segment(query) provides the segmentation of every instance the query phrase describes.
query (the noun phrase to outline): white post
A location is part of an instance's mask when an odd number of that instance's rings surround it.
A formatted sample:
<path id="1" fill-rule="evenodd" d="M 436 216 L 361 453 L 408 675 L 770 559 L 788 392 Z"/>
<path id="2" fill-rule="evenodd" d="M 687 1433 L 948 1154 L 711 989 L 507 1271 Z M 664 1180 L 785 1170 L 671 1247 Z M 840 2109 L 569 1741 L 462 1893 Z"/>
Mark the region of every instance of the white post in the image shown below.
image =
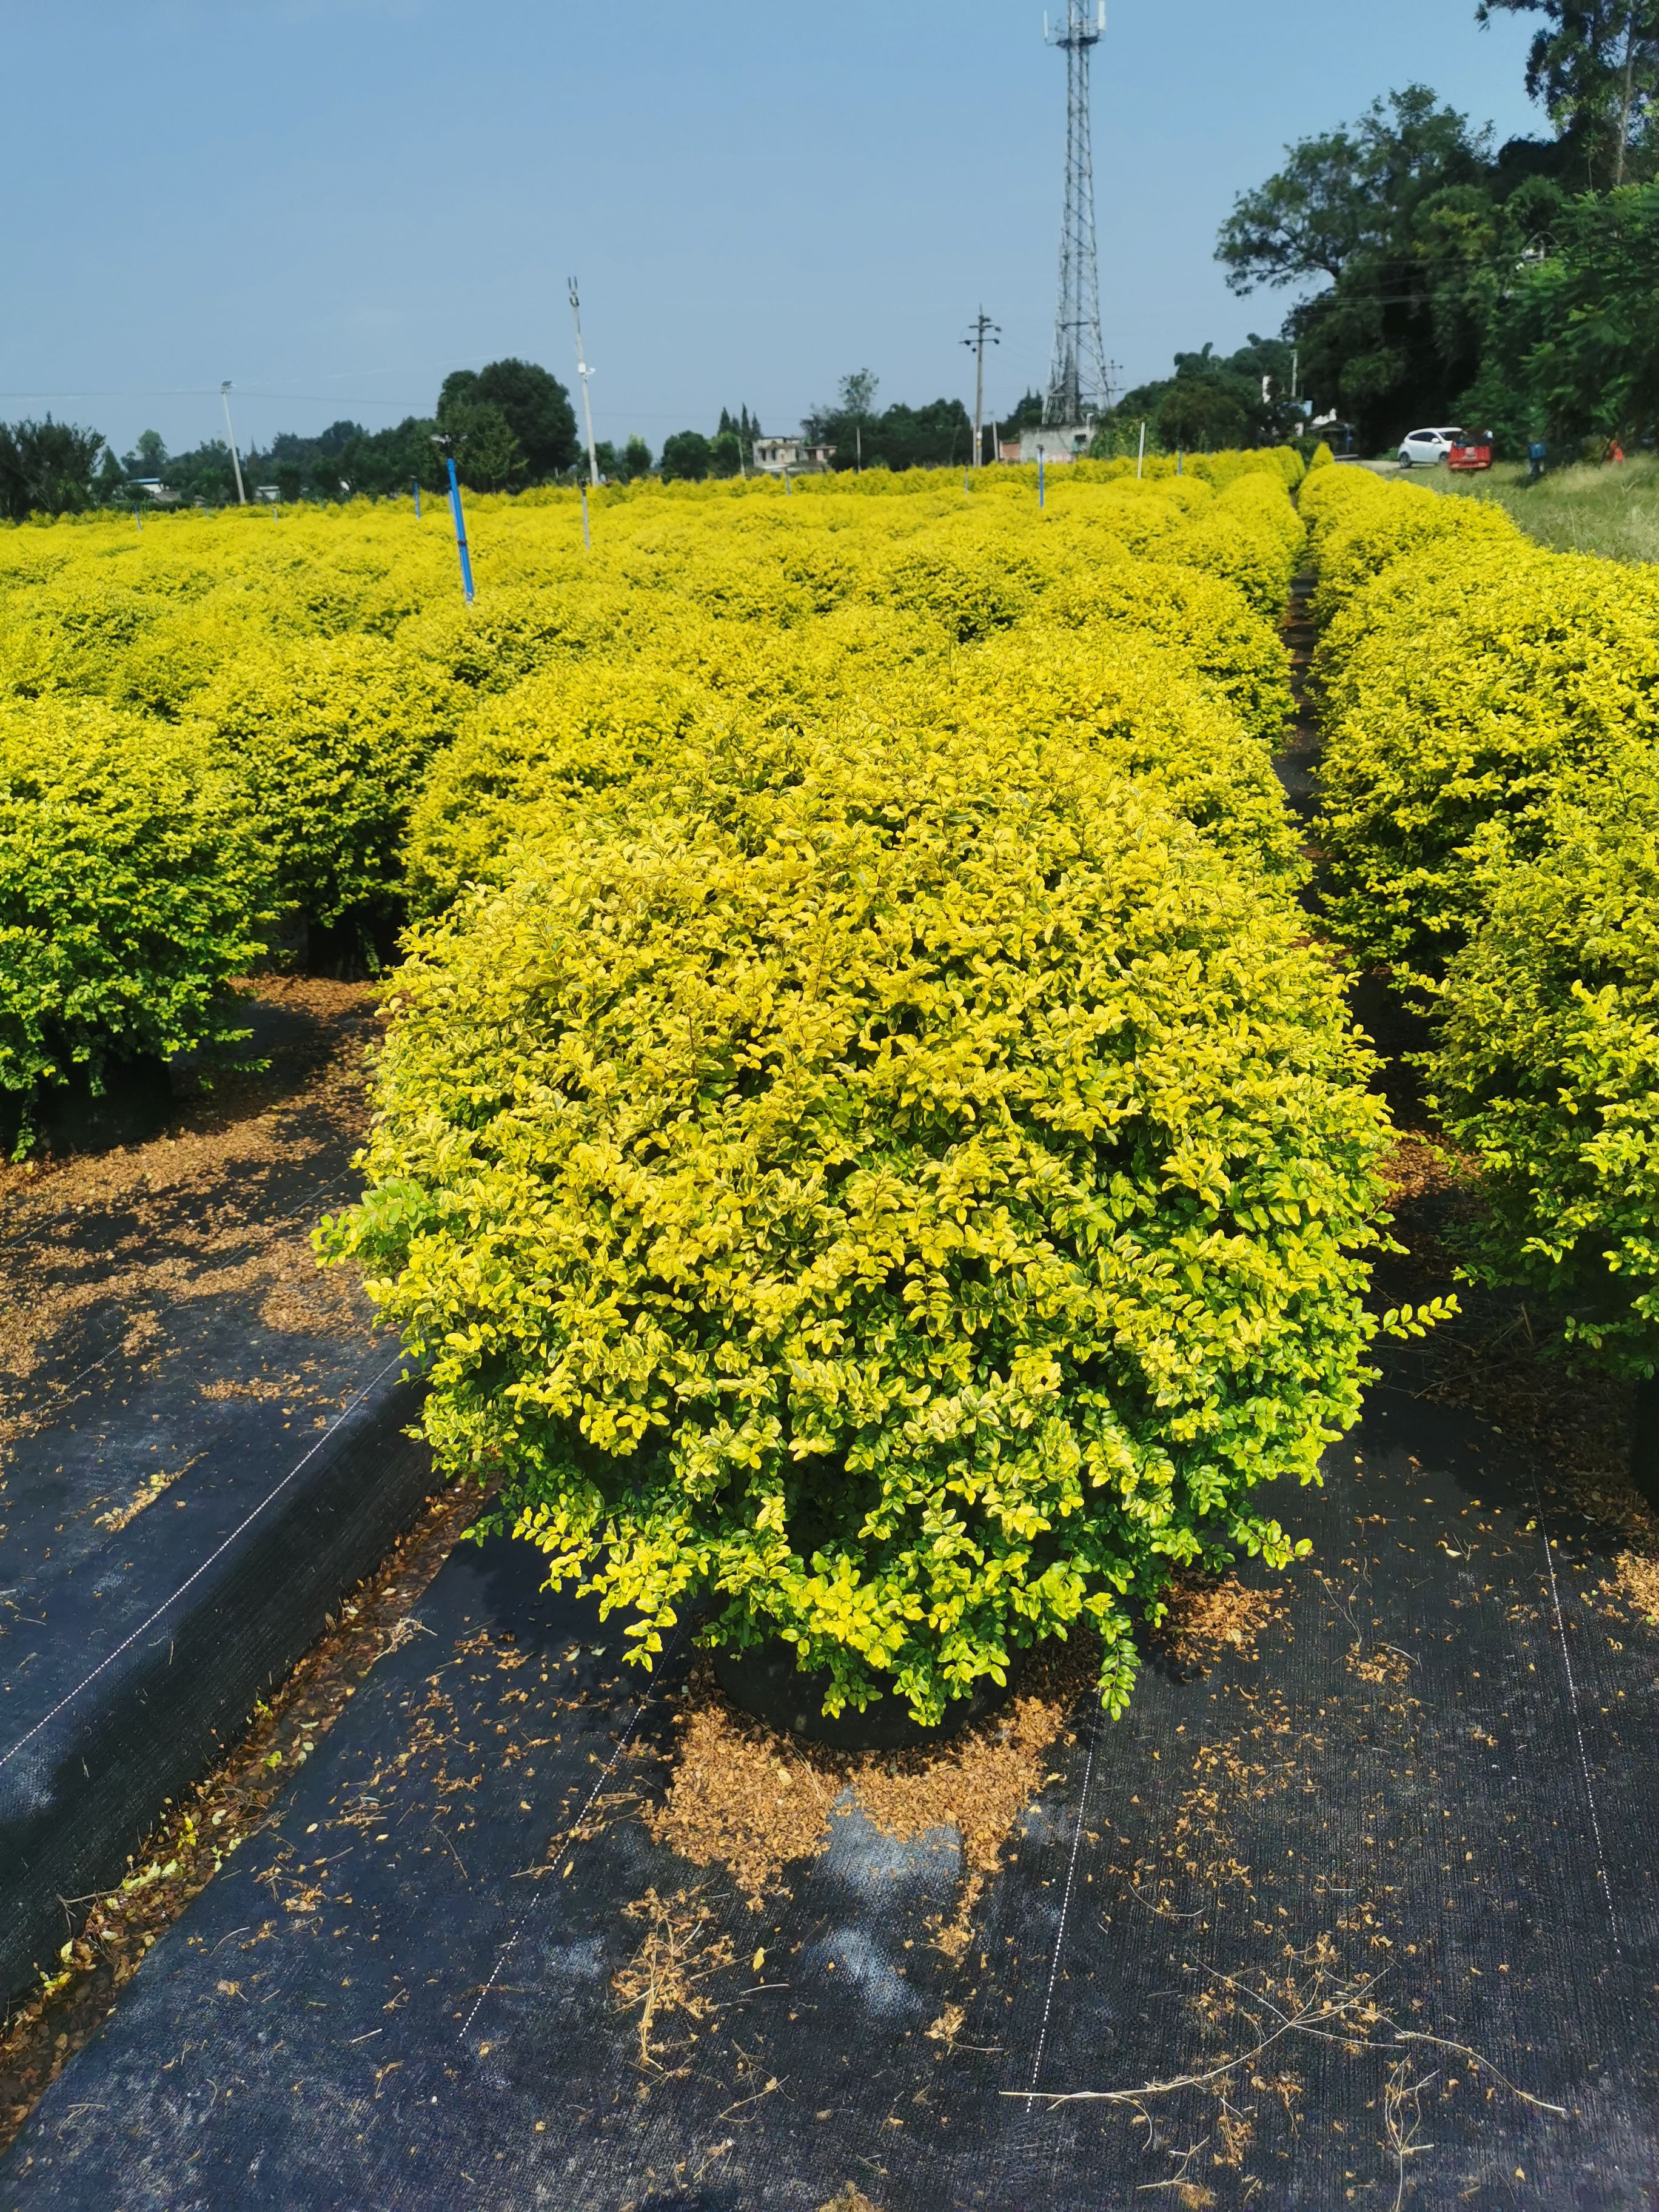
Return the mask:
<path id="1" fill-rule="evenodd" d="M 569 280 L 568 293 L 575 332 L 577 369 L 581 386 L 591 483 L 597 488 L 599 481 L 592 418 L 589 390 L 590 368 L 585 361 L 576 281 L 574 276 Z"/>
<path id="2" fill-rule="evenodd" d="M 1139 424 L 1139 435 L 1137 466 L 1137 480 L 1140 480 L 1143 474 L 1146 424 L 1144 418 Z"/>
<path id="3" fill-rule="evenodd" d="M 246 504 L 246 500 L 228 396 L 232 386 L 228 380 L 222 383 L 222 397 L 227 423 L 229 443 L 239 503 Z"/>

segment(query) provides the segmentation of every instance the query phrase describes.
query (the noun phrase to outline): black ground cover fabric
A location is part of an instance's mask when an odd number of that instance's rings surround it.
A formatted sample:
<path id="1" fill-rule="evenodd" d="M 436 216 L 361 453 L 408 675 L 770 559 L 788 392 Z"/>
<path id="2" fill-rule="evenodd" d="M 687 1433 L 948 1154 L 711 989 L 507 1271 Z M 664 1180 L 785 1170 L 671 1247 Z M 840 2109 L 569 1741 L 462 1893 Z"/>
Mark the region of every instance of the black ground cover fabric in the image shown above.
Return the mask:
<path id="1" fill-rule="evenodd" d="M 111 1407 L 87 1407 L 74 1430 L 46 1429 L 24 1443 L 12 1475 L 28 1532 L 9 1551 L 0 1650 L 0 1984 L 15 1991 L 52 1967 L 70 1929 L 64 1903 L 113 1884 L 161 1808 L 240 1734 L 257 1698 L 322 1633 L 328 1608 L 375 1566 L 432 1488 L 428 1456 L 403 1433 L 419 1409 L 399 1360 L 380 1344 L 311 1348 L 313 1375 L 337 1398 L 321 1431 L 283 1422 L 281 1401 L 201 1401 L 195 1370 L 173 1364 Z M 88 1508 L 142 1482 L 154 1448 L 191 1462 L 185 1472 L 124 1529 L 104 1528 Z M 227 1316 L 246 1360 L 248 1329 Z"/>
<path id="2" fill-rule="evenodd" d="M 403 1434 L 418 1408 L 396 1350 L 313 1268 L 304 1238 L 319 1206 L 345 1188 L 351 1139 L 319 1113 L 314 1134 L 301 1127 L 268 1162 L 242 1159 L 155 1200 L 140 1184 L 109 1204 L 75 1206 L 0 1241 L 8 1304 L 63 1315 L 5 1401 L 0 1491 L 0 1998 L 56 1967 L 71 1901 L 116 1883 L 161 1809 L 240 1733 L 258 1697 L 322 1632 L 328 1607 L 375 1567 L 432 1488 L 428 1455 Z M 261 1006 L 260 1050 L 304 1039 L 304 1022 Z"/>
<path id="3" fill-rule="evenodd" d="M 1203 1678 L 1151 1668 L 1124 1723 L 1079 1718 L 954 1966 L 927 1942 L 927 1918 L 953 1896 L 959 1856 L 949 1833 L 896 1845 L 853 1813 L 764 1911 L 651 1840 L 637 1807 L 664 1790 L 684 1652 L 645 1686 L 622 1673 L 617 1626 L 539 1591 L 537 1556 L 501 1540 L 460 1547 L 283 1807 L 157 1947 L 106 2027 L 50 2090 L 0 2172 L 0 2203 L 33 2208 L 380 2207 L 818 2208 L 850 2180 L 884 2212 L 1190 2205 L 1650 2208 L 1659 2192 L 1652 1639 L 1601 1590 L 1607 1560 L 1474 1423 L 1383 1386 L 1318 1491 L 1283 1501 L 1314 1559 L 1261 1585 L 1282 1593 L 1255 1659 L 1233 1655 Z M 712 2018 L 660 2018 L 661 2063 L 648 2068 L 611 1978 L 641 1959 L 647 1892 L 712 1911 L 691 1950 L 714 2005 Z M 1051 2101 L 1078 2091 L 1141 2093 L 1121 2101 Z"/>

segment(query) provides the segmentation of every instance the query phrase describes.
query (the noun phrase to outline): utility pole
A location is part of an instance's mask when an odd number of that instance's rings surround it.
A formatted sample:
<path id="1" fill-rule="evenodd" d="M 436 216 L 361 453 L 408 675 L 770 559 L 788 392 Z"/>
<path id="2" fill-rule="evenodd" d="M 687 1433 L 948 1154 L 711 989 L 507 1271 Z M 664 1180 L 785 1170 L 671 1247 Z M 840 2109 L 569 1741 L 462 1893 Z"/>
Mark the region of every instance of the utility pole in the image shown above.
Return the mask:
<path id="1" fill-rule="evenodd" d="M 573 276 L 568 281 L 568 295 L 574 325 L 578 374 L 581 384 L 591 483 L 597 488 L 599 481 L 589 397 L 589 379 L 591 372 L 585 358 L 580 316 L 580 306 L 576 279 Z"/>
<path id="2" fill-rule="evenodd" d="M 1111 378 L 1105 362 L 1100 319 L 1090 118 L 1090 52 L 1104 33 L 1105 0 L 1091 8 L 1085 0 L 1066 0 L 1064 22 L 1052 33 L 1044 15 L 1044 39 L 1066 52 L 1067 66 L 1067 118 L 1059 289 L 1053 359 L 1042 416 L 1045 425 L 1076 426 L 1109 394 Z"/>
<path id="3" fill-rule="evenodd" d="M 231 385 L 230 380 L 222 381 L 221 389 L 239 503 L 246 504 L 246 501 L 228 398 Z"/>
<path id="4" fill-rule="evenodd" d="M 975 317 L 972 334 L 959 342 L 974 351 L 975 356 L 975 396 L 974 422 L 974 467 L 981 465 L 982 438 L 983 362 L 985 345 L 1000 343 L 999 329 L 981 306 Z"/>

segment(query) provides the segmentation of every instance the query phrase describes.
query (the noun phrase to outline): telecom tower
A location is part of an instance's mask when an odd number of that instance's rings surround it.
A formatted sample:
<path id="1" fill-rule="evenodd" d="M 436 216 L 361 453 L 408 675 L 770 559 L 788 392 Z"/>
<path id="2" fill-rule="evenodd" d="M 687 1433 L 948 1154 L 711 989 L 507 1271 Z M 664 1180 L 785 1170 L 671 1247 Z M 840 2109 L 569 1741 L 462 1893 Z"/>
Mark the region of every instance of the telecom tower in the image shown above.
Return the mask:
<path id="1" fill-rule="evenodd" d="M 1065 51 L 1067 65 L 1066 149 L 1058 302 L 1053 359 L 1043 415 L 1044 424 L 1077 426 L 1111 401 L 1111 385 L 1102 338 L 1097 258 L 1090 117 L 1090 52 L 1104 33 L 1105 0 L 1091 8 L 1081 0 L 1067 0 L 1064 25 L 1052 31 L 1044 15 L 1044 39 Z"/>

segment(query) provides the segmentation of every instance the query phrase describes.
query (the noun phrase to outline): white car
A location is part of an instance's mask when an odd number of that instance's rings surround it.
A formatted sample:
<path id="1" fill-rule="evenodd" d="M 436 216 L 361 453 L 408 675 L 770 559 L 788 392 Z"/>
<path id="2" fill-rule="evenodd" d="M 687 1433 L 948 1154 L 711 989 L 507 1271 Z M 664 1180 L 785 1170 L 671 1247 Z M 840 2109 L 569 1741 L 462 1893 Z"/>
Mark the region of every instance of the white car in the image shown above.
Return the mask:
<path id="1" fill-rule="evenodd" d="M 1463 442 L 1463 433 L 1459 427 L 1414 429 L 1402 441 L 1398 451 L 1398 462 L 1402 468 L 1427 465 L 1443 462 L 1450 447 Z"/>

